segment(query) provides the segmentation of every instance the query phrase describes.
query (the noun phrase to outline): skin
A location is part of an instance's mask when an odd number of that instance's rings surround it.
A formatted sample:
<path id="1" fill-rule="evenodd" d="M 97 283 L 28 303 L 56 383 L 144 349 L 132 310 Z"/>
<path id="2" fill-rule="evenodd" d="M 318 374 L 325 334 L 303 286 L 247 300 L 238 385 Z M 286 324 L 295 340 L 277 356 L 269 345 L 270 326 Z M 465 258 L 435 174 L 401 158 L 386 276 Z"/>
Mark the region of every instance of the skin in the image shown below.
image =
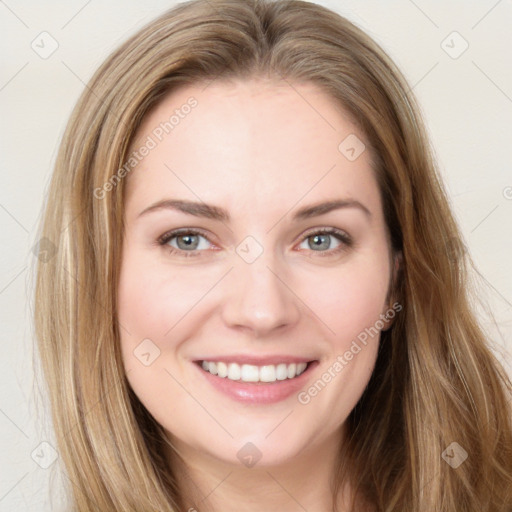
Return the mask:
<path id="1" fill-rule="evenodd" d="M 193 361 L 206 355 L 242 353 L 299 355 L 320 361 L 304 389 L 319 379 L 365 328 L 371 327 L 391 306 L 386 300 L 394 267 L 379 192 L 368 150 L 351 162 L 337 148 L 350 133 L 365 141 L 365 137 L 331 98 L 314 85 L 252 80 L 188 86 L 167 96 L 143 121 L 133 147 L 138 148 L 152 131 L 193 95 L 199 103 L 136 167 L 127 179 L 125 222 L 118 305 L 123 361 L 129 382 L 141 402 L 165 429 L 173 446 L 187 462 L 179 477 L 186 496 L 186 507 L 226 511 L 234 502 L 238 511 L 327 511 L 333 506 L 329 485 L 337 447 L 343 440 L 345 421 L 367 385 L 376 361 L 379 336 L 375 336 L 308 404 L 300 404 L 296 395 L 271 405 L 241 404 L 220 393 L 198 374 Z M 138 215 L 155 202 L 170 198 L 201 201 L 228 209 L 230 222 L 198 217 L 166 208 Z M 201 228 L 205 233 L 192 257 L 170 253 L 169 244 L 178 252 L 178 238 L 161 247 L 156 240 L 165 233 L 176 228 Z M 372 215 L 354 207 L 338 209 L 306 220 L 292 221 L 293 212 L 307 205 L 338 198 L 352 198 L 362 203 Z M 324 248 L 314 250 L 314 227 L 344 230 L 354 241 L 350 247 L 328 234 Z M 249 235 L 259 242 L 264 252 L 249 265 L 234 250 Z M 161 354 L 147 367 L 133 353 L 143 339 L 150 339 Z M 249 441 L 263 454 L 252 469 L 242 465 L 236 454 Z M 347 488 L 339 503 L 343 511 L 349 492 Z M 194 493 L 207 498 L 200 504 Z"/>

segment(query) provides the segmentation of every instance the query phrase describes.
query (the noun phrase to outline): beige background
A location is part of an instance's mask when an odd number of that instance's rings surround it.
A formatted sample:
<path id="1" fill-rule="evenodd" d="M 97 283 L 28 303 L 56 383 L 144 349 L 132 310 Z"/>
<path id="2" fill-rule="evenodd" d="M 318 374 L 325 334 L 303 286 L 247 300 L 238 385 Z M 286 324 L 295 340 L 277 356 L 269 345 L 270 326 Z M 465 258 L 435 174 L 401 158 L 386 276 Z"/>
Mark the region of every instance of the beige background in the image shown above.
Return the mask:
<path id="1" fill-rule="evenodd" d="M 29 297 L 33 294 L 30 273 L 35 259 L 31 251 L 37 240 L 37 225 L 57 147 L 70 111 L 88 79 L 99 64 L 128 35 L 176 2 L 170 1 L 89 1 L 45 2 L 10 0 L 0 1 L 1 66 L 0 77 L 1 132 L 0 221 L 2 248 L 0 255 L 0 322 L 2 341 L 0 367 L 0 511 L 58 511 L 59 475 L 58 463 L 51 464 L 53 456 L 51 429 L 44 427 L 46 415 L 36 410 L 37 396 L 31 357 L 33 335 Z M 512 2 L 508 0 L 453 1 L 397 0 L 384 2 L 376 0 L 319 1 L 341 13 L 366 30 L 389 52 L 408 78 L 422 106 L 440 166 L 456 214 L 468 246 L 486 286 L 480 294 L 494 314 L 496 326 L 488 319 L 483 320 L 496 344 L 496 350 L 512 350 L 512 275 L 509 269 L 512 251 L 512 72 L 509 31 L 512 24 Z M 54 505 L 48 503 L 50 487 Z M 53 44 L 59 46 L 48 56 Z M 512 357 L 501 355 L 510 364 Z"/>

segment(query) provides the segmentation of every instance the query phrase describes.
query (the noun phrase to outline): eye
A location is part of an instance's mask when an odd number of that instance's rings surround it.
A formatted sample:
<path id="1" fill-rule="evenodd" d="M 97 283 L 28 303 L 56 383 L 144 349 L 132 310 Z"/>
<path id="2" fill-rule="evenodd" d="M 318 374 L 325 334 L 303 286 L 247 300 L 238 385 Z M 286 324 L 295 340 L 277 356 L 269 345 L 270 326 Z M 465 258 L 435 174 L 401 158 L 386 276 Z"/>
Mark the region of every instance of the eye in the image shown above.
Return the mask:
<path id="1" fill-rule="evenodd" d="M 157 241 L 160 246 L 164 246 L 172 254 L 176 254 L 187 257 L 196 256 L 200 256 L 203 251 L 208 248 L 211 243 L 206 235 L 199 230 L 188 228 L 184 228 L 164 233 Z M 353 242 L 350 236 L 343 231 L 333 228 L 322 228 L 309 232 L 303 239 L 301 246 L 305 243 L 309 246 L 305 249 L 317 253 L 316 256 L 330 256 L 346 250 L 352 246 Z M 333 249 L 333 239 L 338 243 Z"/>
<path id="2" fill-rule="evenodd" d="M 321 228 L 307 234 L 301 244 L 307 243 L 306 249 L 319 253 L 318 256 L 329 256 L 345 250 L 352 246 L 352 240 L 350 236 L 342 231 L 334 228 Z M 336 239 L 337 245 L 332 249 L 333 239 Z"/>
<path id="3" fill-rule="evenodd" d="M 158 239 L 158 244 L 162 246 L 167 246 L 171 254 L 175 254 L 179 253 L 185 257 L 194 256 L 198 256 L 201 251 L 208 248 L 209 241 L 207 237 L 199 231 L 194 229 L 181 229 L 166 233 Z M 201 244 L 201 239 L 206 241 L 206 243 Z"/>

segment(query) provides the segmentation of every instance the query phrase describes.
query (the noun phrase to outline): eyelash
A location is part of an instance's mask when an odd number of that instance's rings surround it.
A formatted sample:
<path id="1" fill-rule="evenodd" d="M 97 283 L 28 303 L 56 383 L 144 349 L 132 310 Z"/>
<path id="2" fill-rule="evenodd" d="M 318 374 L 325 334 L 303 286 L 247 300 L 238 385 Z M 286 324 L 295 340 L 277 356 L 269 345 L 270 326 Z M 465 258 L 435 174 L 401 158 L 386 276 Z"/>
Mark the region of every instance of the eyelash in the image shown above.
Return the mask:
<path id="1" fill-rule="evenodd" d="M 342 243 L 337 248 L 325 251 L 314 251 L 319 257 L 333 256 L 352 247 L 353 243 L 352 239 L 349 235 L 342 231 L 334 228 L 320 228 L 305 234 L 300 243 L 315 235 L 320 234 L 332 235 Z M 181 235 L 191 235 L 195 236 L 199 235 L 209 241 L 208 237 L 200 230 L 190 228 L 183 228 L 165 233 L 157 239 L 157 244 L 163 247 L 167 245 L 170 240 Z M 165 247 L 172 254 L 178 254 L 187 257 L 199 257 L 202 250 L 183 251 L 170 246 Z"/>

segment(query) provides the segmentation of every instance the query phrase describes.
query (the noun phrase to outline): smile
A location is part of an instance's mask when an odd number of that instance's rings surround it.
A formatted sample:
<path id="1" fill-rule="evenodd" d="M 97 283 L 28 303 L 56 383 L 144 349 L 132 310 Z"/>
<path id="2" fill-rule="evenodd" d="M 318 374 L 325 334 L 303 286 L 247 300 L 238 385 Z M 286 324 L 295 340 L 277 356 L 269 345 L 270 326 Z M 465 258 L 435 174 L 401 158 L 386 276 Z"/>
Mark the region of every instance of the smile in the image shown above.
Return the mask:
<path id="1" fill-rule="evenodd" d="M 251 382 L 254 383 L 260 382 L 269 383 L 288 379 L 292 379 L 300 375 L 306 370 L 308 363 L 293 363 L 289 364 L 283 363 L 258 366 L 249 364 L 228 363 L 220 361 L 219 362 L 204 361 L 200 362 L 203 369 L 213 375 L 235 381 Z"/>
<path id="2" fill-rule="evenodd" d="M 194 365 L 204 380 L 218 392 L 238 402 L 263 405 L 280 402 L 292 397 L 307 385 L 313 374 L 314 369 L 320 364 L 318 360 L 281 363 L 279 358 L 273 358 L 277 364 L 262 364 L 258 365 L 244 363 L 241 357 L 239 362 L 225 361 L 196 360 Z"/>

